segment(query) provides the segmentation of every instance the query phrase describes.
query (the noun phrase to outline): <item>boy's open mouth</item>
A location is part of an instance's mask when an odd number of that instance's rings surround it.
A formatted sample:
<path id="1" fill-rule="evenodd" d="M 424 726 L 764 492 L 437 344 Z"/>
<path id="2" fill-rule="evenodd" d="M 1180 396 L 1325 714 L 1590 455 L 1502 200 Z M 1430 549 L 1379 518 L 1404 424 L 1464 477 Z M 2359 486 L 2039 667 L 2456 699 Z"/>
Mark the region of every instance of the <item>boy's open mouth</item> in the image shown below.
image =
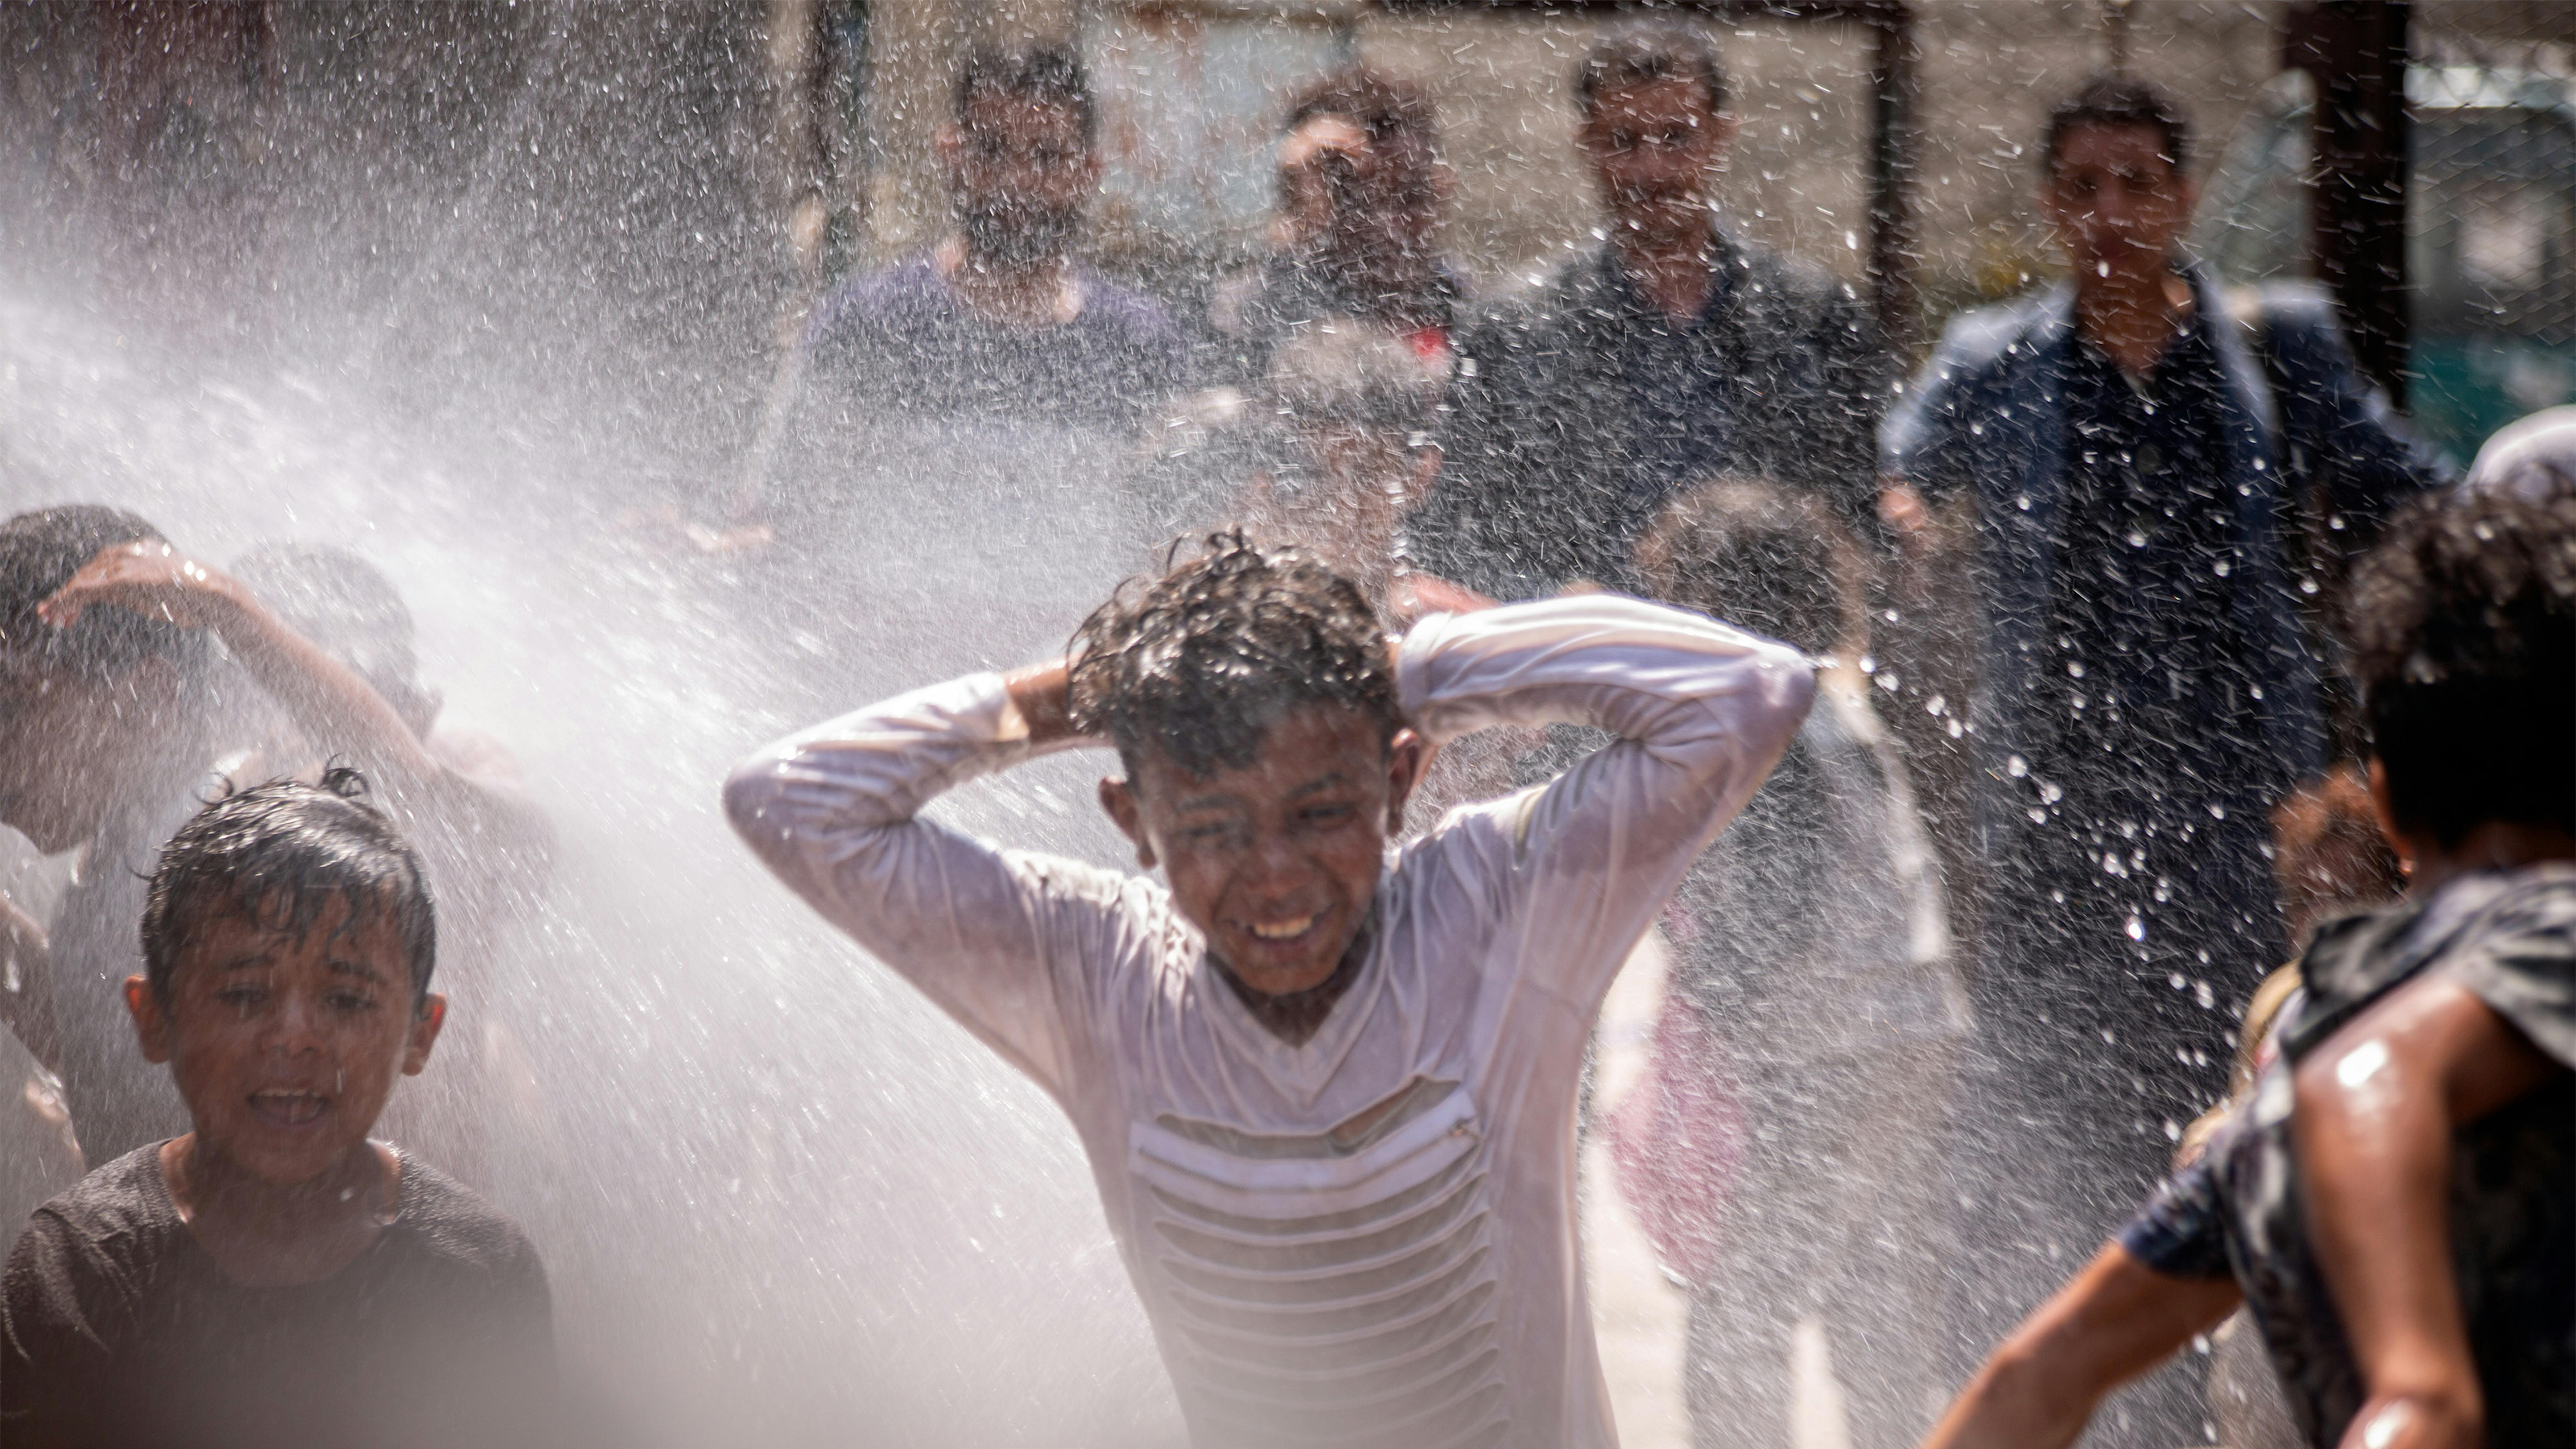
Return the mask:
<path id="1" fill-rule="evenodd" d="M 1246 928 L 1255 938 L 1268 942 L 1285 942 L 1294 940 L 1306 934 L 1322 917 L 1320 912 L 1302 916 L 1266 922 L 1248 922 Z"/>
<path id="2" fill-rule="evenodd" d="M 251 1110 L 261 1118 L 274 1124 L 291 1127 L 308 1125 L 320 1119 L 328 1110 L 331 1099 L 315 1092 L 277 1089 L 253 1093 L 248 1100 Z"/>

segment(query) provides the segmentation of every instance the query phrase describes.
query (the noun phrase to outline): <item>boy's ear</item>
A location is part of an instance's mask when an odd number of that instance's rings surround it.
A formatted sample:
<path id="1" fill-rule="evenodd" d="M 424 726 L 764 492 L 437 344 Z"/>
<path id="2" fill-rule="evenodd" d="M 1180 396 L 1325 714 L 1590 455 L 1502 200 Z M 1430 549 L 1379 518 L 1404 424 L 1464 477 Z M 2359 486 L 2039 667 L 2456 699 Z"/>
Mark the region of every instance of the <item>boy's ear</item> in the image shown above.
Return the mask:
<path id="1" fill-rule="evenodd" d="M 1398 730 L 1389 745 L 1389 783 L 1387 831 L 1390 835 L 1401 833 L 1405 808 L 1412 792 L 1419 782 L 1428 762 L 1430 747 L 1420 734 L 1408 727 Z"/>
<path id="2" fill-rule="evenodd" d="M 1131 782 L 1120 778 L 1103 778 L 1099 785 L 1099 800 L 1104 809 L 1136 848 L 1141 869 L 1153 869 L 1158 862 L 1142 820 L 1141 809 Z"/>
<path id="3" fill-rule="evenodd" d="M 2369 758 L 2367 771 L 2369 794 L 2381 833 L 2399 860 L 2401 873 L 2411 877 L 2414 871 L 2417 854 L 2416 843 L 2401 825 L 2396 815 L 2384 760 L 2374 754 Z"/>
<path id="4" fill-rule="evenodd" d="M 433 1046 L 443 1026 L 447 1005 L 443 994 L 429 993 L 422 1000 L 411 1025 L 402 1066 L 403 1075 L 418 1075 L 425 1069 Z"/>
<path id="5" fill-rule="evenodd" d="M 146 1060 L 155 1065 L 167 1064 L 172 1055 L 169 1043 L 169 1024 L 163 1005 L 144 975 L 128 976 L 123 987 L 124 998 L 136 1027 L 140 1048 Z"/>

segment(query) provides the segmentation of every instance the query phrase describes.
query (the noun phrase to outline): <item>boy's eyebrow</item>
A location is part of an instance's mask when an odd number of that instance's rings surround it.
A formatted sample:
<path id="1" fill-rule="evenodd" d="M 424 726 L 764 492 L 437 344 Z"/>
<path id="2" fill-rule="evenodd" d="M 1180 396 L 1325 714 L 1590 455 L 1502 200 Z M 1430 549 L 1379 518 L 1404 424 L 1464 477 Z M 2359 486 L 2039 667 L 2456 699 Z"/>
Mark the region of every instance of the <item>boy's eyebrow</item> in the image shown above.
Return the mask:
<path id="1" fill-rule="evenodd" d="M 1288 798 L 1296 799 L 1348 783 L 1348 774 L 1341 770 L 1335 770 L 1307 782 L 1290 791 Z"/>
<path id="2" fill-rule="evenodd" d="M 328 970 L 335 974 L 358 977 L 371 981 L 383 981 L 384 973 L 366 961 L 332 957 L 327 963 Z"/>

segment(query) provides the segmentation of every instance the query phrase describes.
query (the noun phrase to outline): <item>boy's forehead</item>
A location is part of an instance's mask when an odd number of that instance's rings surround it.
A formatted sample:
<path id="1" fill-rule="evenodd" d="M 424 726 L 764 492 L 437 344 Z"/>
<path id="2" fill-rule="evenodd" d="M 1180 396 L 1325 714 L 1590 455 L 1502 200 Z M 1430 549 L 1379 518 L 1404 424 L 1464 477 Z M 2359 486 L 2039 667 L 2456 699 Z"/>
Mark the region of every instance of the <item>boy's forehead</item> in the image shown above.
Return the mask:
<path id="1" fill-rule="evenodd" d="M 1154 786 L 1178 798 L 1214 792 L 1278 793 L 1305 788 L 1339 775 L 1358 780 L 1376 777 L 1384 768 L 1388 743 L 1382 726 L 1365 713 L 1344 704 L 1316 702 L 1285 707 L 1269 717 L 1247 759 L 1239 765 L 1216 760 L 1208 773 L 1200 773 L 1150 740 L 1141 745 L 1136 770 Z"/>

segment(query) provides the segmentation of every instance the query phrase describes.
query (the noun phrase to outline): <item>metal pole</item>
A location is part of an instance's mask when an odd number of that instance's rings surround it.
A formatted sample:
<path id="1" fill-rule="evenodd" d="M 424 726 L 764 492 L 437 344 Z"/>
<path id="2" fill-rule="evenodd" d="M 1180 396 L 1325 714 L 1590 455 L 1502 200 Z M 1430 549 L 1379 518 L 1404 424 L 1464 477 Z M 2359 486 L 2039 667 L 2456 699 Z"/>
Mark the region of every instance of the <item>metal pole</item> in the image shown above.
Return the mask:
<path id="1" fill-rule="evenodd" d="M 2409 113 L 2405 93 L 2411 5 L 2408 0 L 2301 0 L 2284 19 L 2284 66 L 2308 72 L 2315 85 L 2311 252 L 2314 273 L 2333 295 L 2359 362 L 2403 406 L 2411 322 L 2406 270 Z"/>
<path id="2" fill-rule="evenodd" d="M 1914 152 L 1913 111 L 1916 71 L 1912 12 L 1908 4 L 1894 3 L 1872 9 L 1866 17 L 1873 36 L 1871 127 L 1869 142 L 1869 243 L 1867 269 L 1872 289 L 1872 303 L 1884 345 L 1895 355 L 1905 356 L 1912 344 L 1916 300 L 1911 267 L 1912 221 L 1909 193 Z"/>

